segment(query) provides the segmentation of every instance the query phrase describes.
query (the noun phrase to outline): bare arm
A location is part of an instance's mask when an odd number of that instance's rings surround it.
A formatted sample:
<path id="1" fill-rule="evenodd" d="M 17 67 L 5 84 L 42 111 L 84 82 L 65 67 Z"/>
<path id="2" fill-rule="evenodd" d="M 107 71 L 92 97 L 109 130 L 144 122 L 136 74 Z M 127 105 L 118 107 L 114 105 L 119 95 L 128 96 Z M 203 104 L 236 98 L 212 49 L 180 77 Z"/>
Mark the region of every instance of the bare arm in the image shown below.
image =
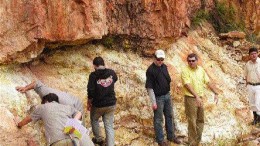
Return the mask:
<path id="1" fill-rule="evenodd" d="M 74 119 L 80 120 L 82 116 L 82 113 L 81 112 L 77 112 L 75 116 L 74 115 Z"/>
<path id="2" fill-rule="evenodd" d="M 194 91 L 193 87 L 189 84 L 185 84 L 184 87 L 195 97 L 197 104 L 197 106 L 200 106 L 198 107 L 202 106 L 202 101 L 199 95 Z"/>
<path id="3" fill-rule="evenodd" d="M 193 87 L 189 84 L 185 84 L 184 86 L 195 98 L 199 97 L 197 93 L 194 91 Z"/>
<path id="4" fill-rule="evenodd" d="M 18 126 L 16 127 L 21 128 L 25 125 L 26 125 L 32 121 L 31 116 L 29 115 L 26 117 L 16 125 Z"/>
<path id="5" fill-rule="evenodd" d="M 210 81 L 207 85 L 210 90 L 215 94 L 218 95 L 216 87 L 215 87 Z"/>
<path id="6" fill-rule="evenodd" d="M 244 70 L 244 74 L 246 82 L 246 87 L 248 84 L 248 79 L 247 81 L 248 72 L 247 65 L 245 65 Z"/>
<path id="7" fill-rule="evenodd" d="M 216 103 L 217 105 L 218 101 L 218 93 L 216 88 L 210 81 L 207 85 L 210 90 L 215 94 L 214 100 Z"/>
<path id="8" fill-rule="evenodd" d="M 29 90 L 34 89 L 35 85 L 36 85 L 36 81 L 34 81 L 29 84 L 23 87 L 19 86 L 16 87 L 16 90 L 22 93 L 24 93 Z"/>

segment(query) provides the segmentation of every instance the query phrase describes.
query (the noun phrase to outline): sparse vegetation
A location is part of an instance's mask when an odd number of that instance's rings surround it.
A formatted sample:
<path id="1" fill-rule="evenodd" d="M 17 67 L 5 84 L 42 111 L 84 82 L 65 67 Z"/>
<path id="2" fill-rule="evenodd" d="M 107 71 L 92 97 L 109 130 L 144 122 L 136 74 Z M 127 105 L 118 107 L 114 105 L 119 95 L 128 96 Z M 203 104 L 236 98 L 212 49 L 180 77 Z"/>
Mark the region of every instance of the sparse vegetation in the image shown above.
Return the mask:
<path id="1" fill-rule="evenodd" d="M 205 146 L 237 146 L 238 144 L 236 139 L 232 139 L 220 138 L 216 138 L 218 139 L 213 139 L 212 142 L 203 144 Z"/>
<path id="2" fill-rule="evenodd" d="M 114 49 L 126 51 L 137 51 L 137 47 L 138 48 L 142 47 L 138 45 L 143 41 L 140 37 L 136 36 L 121 35 L 111 36 L 113 35 L 109 35 L 104 37 L 100 40 L 98 41 L 94 41 L 91 43 L 97 44 L 101 44 L 105 47 L 110 49 Z"/>
<path id="3" fill-rule="evenodd" d="M 243 22 L 239 20 L 236 20 L 236 12 L 233 6 L 228 7 L 227 3 L 225 2 L 217 2 L 216 5 L 215 9 L 212 10 L 210 14 L 210 20 L 212 23 L 215 30 L 221 33 L 223 33 L 236 30 L 243 31 L 244 31 L 245 27 Z"/>
<path id="4" fill-rule="evenodd" d="M 112 36 L 107 36 L 101 40 L 101 44 L 102 44 L 107 48 L 112 48 L 115 43 L 115 38 Z"/>
<path id="5" fill-rule="evenodd" d="M 260 38 L 258 38 L 255 34 L 249 33 L 246 35 L 246 40 L 252 43 L 259 44 L 260 44 Z"/>
<path id="6" fill-rule="evenodd" d="M 209 20 L 210 15 L 209 15 L 208 11 L 204 10 L 200 10 L 196 12 L 194 16 L 193 18 L 192 16 L 191 22 L 192 20 L 192 25 L 196 27 L 197 26 L 203 22 L 204 21 Z"/>
<path id="7" fill-rule="evenodd" d="M 198 26 L 201 22 L 206 21 L 207 21 L 211 22 L 216 31 L 220 33 L 225 33 L 231 31 L 237 30 L 239 31 L 243 31 L 245 30 L 245 26 L 242 20 L 237 20 L 236 17 L 237 12 L 236 12 L 234 7 L 232 6 L 228 6 L 226 2 L 216 2 L 216 5 L 214 9 L 208 12 L 207 10 L 202 9 L 196 12 L 194 16 L 192 18 L 192 25 L 194 26 Z"/>

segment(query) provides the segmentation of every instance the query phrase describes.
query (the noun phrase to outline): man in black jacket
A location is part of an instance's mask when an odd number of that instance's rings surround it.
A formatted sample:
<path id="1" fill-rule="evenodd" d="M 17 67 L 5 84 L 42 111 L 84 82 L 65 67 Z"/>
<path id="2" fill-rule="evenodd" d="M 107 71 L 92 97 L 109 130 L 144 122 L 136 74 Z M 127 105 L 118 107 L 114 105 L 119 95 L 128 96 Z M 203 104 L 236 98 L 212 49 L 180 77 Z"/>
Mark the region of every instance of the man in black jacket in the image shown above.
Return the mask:
<path id="1" fill-rule="evenodd" d="M 147 90 L 152 103 L 152 108 L 154 112 L 154 128 L 155 132 L 156 140 L 159 146 L 165 146 L 168 144 L 164 141 L 163 126 L 162 128 L 163 122 L 163 114 L 165 118 L 165 123 L 167 135 L 167 139 L 175 143 L 180 144 L 180 141 L 176 138 L 174 129 L 175 129 L 173 121 L 173 115 L 172 100 L 170 94 L 170 85 L 171 79 L 166 65 L 164 64 L 165 54 L 163 50 L 157 50 L 154 55 L 154 61 L 148 68 L 146 72 L 146 78 L 147 78 L 145 86 Z"/>
<path id="2" fill-rule="evenodd" d="M 113 70 L 105 68 L 105 64 L 103 58 L 99 57 L 97 57 L 93 60 L 93 64 L 95 71 L 90 74 L 87 88 L 88 94 L 88 105 L 87 107 L 90 112 L 91 125 L 92 127 L 94 136 L 93 141 L 95 143 L 101 145 L 103 144 L 103 139 L 101 135 L 99 125 L 99 121 L 98 121 L 101 116 L 104 123 L 106 136 L 106 145 L 109 146 L 114 146 L 114 130 L 113 126 L 114 122 L 114 114 L 116 102 L 116 99 L 114 89 L 114 85 L 117 80 L 118 79 L 116 74 Z"/>

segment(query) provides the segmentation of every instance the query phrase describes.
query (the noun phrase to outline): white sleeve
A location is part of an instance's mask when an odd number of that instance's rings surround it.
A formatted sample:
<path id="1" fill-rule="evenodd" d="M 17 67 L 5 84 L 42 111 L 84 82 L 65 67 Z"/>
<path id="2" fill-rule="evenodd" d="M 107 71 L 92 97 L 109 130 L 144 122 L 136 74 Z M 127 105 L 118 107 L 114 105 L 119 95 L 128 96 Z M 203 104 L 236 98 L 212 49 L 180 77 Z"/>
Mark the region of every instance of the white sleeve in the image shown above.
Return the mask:
<path id="1" fill-rule="evenodd" d="M 147 91 L 151 101 L 152 105 L 157 103 L 156 102 L 154 91 L 152 88 L 147 88 Z"/>

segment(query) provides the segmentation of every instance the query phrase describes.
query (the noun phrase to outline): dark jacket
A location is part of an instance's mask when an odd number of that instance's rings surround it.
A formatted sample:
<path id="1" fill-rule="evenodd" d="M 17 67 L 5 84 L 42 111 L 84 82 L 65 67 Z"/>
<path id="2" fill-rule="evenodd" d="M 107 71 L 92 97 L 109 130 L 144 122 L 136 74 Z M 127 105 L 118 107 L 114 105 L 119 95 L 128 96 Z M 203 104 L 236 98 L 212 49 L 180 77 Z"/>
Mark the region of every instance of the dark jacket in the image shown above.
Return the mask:
<path id="1" fill-rule="evenodd" d="M 93 106 L 98 107 L 104 107 L 111 106 L 116 104 L 116 99 L 114 89 L 114 85 L 117 80 L 118 79 L 116 74 L 113 70 L 105 68 L 106 69 L 98 69 L 90 74 L 89 76 L 89 80 L 87 88 L 88 93 L 88 97 L 89 99 L 93 99 L 92 104 Z"/>
<path id="2" fill-rule="evenodd" d="M 170 90 L 170 85 L 171 79 L 166 65 L 164 64 L 160 65 L 162 66 L 156 66 L 153 62 L 148 68 L 146 72 L 146 78 L 147 78 L 145 86 L 146 88 L 150 88 L 153 89 L 156 97 L 159 96 L 166 95 Z"/>

